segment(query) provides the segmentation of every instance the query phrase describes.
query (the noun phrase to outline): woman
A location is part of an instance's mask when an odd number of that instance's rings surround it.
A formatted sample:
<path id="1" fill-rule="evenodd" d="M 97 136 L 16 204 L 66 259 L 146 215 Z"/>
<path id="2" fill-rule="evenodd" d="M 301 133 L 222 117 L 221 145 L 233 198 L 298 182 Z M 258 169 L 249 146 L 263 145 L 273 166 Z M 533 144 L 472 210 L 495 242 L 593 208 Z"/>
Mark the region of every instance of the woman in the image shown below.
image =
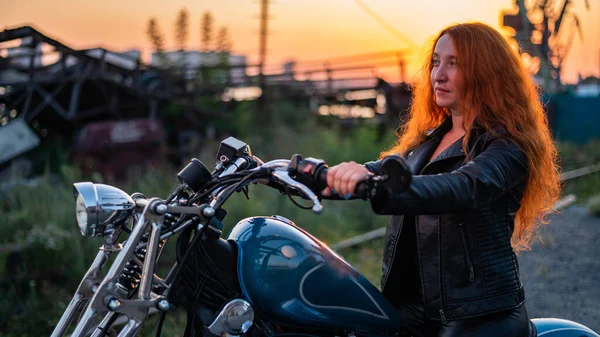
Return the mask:
<path id="1" fill-rule="evenodd" d="M 548 130 L 546 118 L 531 77 L 521 63 L 518 55 L 497 31 L 481 23 L 466 23 L 447 27 L 438 34 L 423 68 L 423 77 L 415 88 L 409 118 L 400 131 L 396 145 L 381 155 L 402 154 L 414 175 L 412 184 L 406 192 L 397 194 L 382 193 L 370 202 L 375 213 L 391 215 L 386 234 L 381 288 L 384 295 L 398 308 L 405 331 L 416 336 L 528 336 L 530 327 L 515 252 L 529 247 L 537 224 L 545 223 L 545 215 L 559 196 L 560 186 L 556 161 L 557 153 Z M 350 161 L 330 168 L 327 179 L 329 187 L 322 193 L 329 196 L 332 189 L 343 196 L 352 193 L 357 183 L 366 179 L 368 175 L 380 173 L 380 162 L 371 162 L 361 165 Z"/>

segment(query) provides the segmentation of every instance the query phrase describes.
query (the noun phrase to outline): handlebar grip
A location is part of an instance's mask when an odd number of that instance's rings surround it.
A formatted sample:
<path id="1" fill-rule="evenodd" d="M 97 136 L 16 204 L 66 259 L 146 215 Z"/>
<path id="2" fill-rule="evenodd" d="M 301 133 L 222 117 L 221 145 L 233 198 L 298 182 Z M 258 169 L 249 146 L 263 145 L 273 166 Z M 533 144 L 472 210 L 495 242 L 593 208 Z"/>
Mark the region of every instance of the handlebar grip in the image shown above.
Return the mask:
<path id="1" fill-rule="evenodd" d="M 319 169 L 316 173 L 316 184 L 320 192 L 327 187 L 327 175 L 328 171 L 327 167 L 323 166 L 323 167 Z M 360 198 L 361 199 L 367 199 L 368 197 L 367 193 L 369 185 L 368 180 L 366 180 L 358 183 L 355 188 L 352 199 Z M 347 199 L 337 194 L 333 194 L 326 199 L 337 200 L 343 200 Z"/>
<path id="2" fill-rule="evenodd" d="M 355 190 L 354 195 L 359 198 L 364 199 L 369 199 L 371 196 L 368 195 L 369 184 L 369 180 L 363 180 L 365 181 L 358 182 L 355 188 Z"/>
<path id="3" fill-rule="evenodd" d="M 360 182 L 356 185 L 353 195 L 350 199 L 360 198 L 364 200 L 370 199 L 375 196 L 380 187 L 384 187 L 387 190 L 394 193 L 400 193 L 410 186 L 412 177 L 411 172 L 402 157 L 395 155 L 385 157 L 382 161 L 382 175 L 370 175 L 367 179 Z M 320 195 L 323 190 L 327 187 L 327 181 L 328 167 L 322 160 L 311 158 L 302 159 L 300 155 L 294 155 L 288 168 L 294 179 L 307 186 L 316 194 Z M 335 200 L 348 199 L 338 195 L 333 195 L 326 198 Z"/>
<path id="4" fill-rule="evenodd" d="M 323 166 L 318 171 L 316 175 L 316 182 L 317 186 L 321 191 L 327 187 L 327 177 L 328 171 L 327 167 Z"/>

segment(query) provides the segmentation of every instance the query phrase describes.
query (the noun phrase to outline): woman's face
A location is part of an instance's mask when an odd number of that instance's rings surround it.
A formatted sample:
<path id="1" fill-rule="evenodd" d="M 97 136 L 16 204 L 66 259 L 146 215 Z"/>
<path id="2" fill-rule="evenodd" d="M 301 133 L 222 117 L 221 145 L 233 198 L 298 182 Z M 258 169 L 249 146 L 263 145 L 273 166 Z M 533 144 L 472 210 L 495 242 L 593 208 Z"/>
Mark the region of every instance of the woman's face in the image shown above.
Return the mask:
<path id="1" fill-rule="evenodd" d="M 456 57 L 457 58 L 452 38 L 448 34 L 444 34 L 437 42 L 435 46 L 432 61 L 433 67 L 431 71 L 430 77 L 436 100 L 437 106 L 449 108 L 454 113 L 458 113 L 458 105 L 460 98 L 459 90 L 457 82 L 458 73 Z"/>

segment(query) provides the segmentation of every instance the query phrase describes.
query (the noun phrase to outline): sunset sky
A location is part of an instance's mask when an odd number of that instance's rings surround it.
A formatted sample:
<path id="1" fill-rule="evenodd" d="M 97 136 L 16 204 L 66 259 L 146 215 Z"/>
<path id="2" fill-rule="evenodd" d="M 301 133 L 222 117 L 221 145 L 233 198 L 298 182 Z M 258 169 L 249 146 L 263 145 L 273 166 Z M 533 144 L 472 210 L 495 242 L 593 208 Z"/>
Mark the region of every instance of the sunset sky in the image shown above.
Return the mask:
<path id="1" fill-rule="evenodd" d="M 174 47 L 174 29 L 175 19 L 180 8 L 187 7 L 191 17 L 189 48 L 198 48 L 200 44 L 200 22 L 203 11 L 212 11 L 217 28 L 224 26 L 229 27 L 234 53 L 247 55 L 250 64 L 258 61 L 259 19 L 260 5 L 257 0 L 168 1 L 160 0 L 52 0 L 2 0 L 0 15 L 0 30 L 30 24 L 43 33 L 75 48 L 88 48 L 100 46 L 113 50 L 140 49 L 146 61 L 151 50 L 146 33 L 147 21 L 156 16 L 169 48 Z M 268 64 L 277 65 L 292 58 L 299 61 L 398 49 L 411 48 L 376 22 L 353 0 L 273 0 L 269 10 L 273 20 L 269 20 Z M 413 76 L 419 66 L 420 49 L 435 33 L 448 24 L 466 21 L 481 21 L 501 30 L 505 35 L 510 31 L 500 28 L 500 10 L 516 9 L 512 0 L 362 0 L 375 12 L 396 29 L 408 37 L 418 48 L 412 48 L 412 53 L 408 58 L 408 76 Z M 584 76 L 600 75 L 600 1 L 590 0 L 590 11 L 585 10 L 584 0 L 573 0 L 571 7 L 579 16 L 584 34 L 584 43 L 576 36 L 562 76 L 568 82 L 576 81 L 578 72 Z M 398 81 L 398 70 L 387 69 L 389 81 Z"/>

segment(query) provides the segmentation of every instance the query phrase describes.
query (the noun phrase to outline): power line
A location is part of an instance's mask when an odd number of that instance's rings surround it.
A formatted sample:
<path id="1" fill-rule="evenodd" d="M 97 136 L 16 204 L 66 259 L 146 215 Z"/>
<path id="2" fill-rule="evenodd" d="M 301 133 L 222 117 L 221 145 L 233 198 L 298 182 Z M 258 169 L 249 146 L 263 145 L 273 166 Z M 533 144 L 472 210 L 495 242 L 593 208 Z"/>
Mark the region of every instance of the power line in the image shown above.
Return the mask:
<path id="1" fill-rule="evenodd" d="M 416 49 L 419 47 L 407 37 L 392 26 L 388 23 L 376 13 L 367 6 L 360 0 L 354 0 L 361 8 L 365 12 L 378 23 L 392 34 L 398 39 Z"/>
<path id="2" fill-rule="evenodd" d="M 297 60 L 293 70 L 296 72 L 303 72 L 302 69 L 307 68 L 312 68 L 321 67 L 325 69 L 333 65 L 350 64 L 368 61 L 373 62 L 376 60 L 383 60 L 393 58 L 397 60 L 399 58 L 403 58 L 406 54 L 410 54 L 410 52 L 403 49 L 399 49 L 397 50 L 390 50 L 359 54 L 342 56 L 337 56 L 325 59 L 316 60 L 316 59 L 304 61 L 302 60 Z M 277 64 L 272 64 L 265 66 L 265 73 L 281 70 L 282 65 Z"/>
<path id="3" fill-rule="evenodd" d="M 337 56 L 325 59 L 316 60 L 298 61 L 298 64 L 303 66 L 308 65 L 322 65 L 327 62 L 336 63 L 336 64 L 345 63 L 351 63 L 356 62 L 360 60 L 371 59 L 369 60 L 381 58 L 395 57 L 399 53 L 406 54 L 411 53 L 401 49 L 396 50 L 392 50 L 373 52 L 360 54 L 340 56 Z"/>
<path id="4" fill-rule="evenodd" d="M 298 73 L 303 74 L 321 73 L 328 72 L 333 72 L 348 71 L 357 70 L 372 69 L 390 67 L 394 66 L 394 67 L 398 66 L 398 61 L 386 61 L 384 62 L 374 63 L 358 64 L 354 65 L 337 67 L 327 68 L 315 68 L 306 70 L 298 71 Z"/>

